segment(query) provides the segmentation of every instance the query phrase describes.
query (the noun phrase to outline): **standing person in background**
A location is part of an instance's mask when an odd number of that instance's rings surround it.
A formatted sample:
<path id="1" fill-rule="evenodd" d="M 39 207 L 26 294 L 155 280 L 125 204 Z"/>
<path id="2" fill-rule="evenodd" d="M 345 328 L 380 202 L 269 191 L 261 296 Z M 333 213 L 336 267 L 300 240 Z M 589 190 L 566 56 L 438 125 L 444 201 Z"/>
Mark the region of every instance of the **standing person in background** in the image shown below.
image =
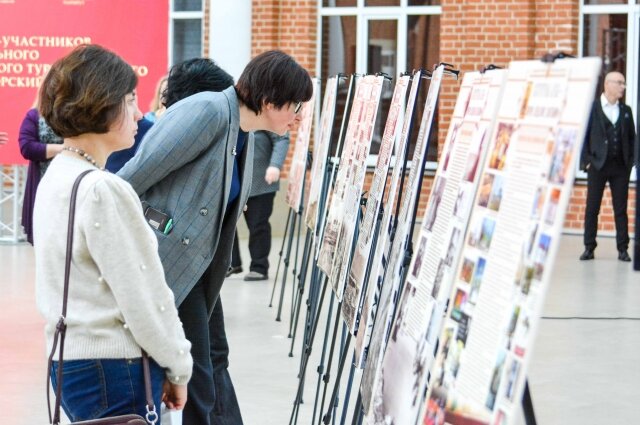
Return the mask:
<path id="1" fill-rule="evenodd" d="M 42 83 L 40 112 L 55 132 L 64 138 L 63 150 L 52 162 L 40 185 L 34 211 L 36 303 L 46 322 L 45 329 L 48 352 L 52 352 L 60 327 L 60 314 L 62 310 L 66 251 L 72 187 L 81 174 L 90 171 L 78 186 L 68 291 L 68 310 L 64 320 L 66 331 L 62 366 L 53 361 L 51 383 L 62 387 L 62 407 L 72 422 L 134 413 L 144 417 L 148 413 L 142 359 L 142 349 L 149 354 L 150 387 L 156 407 L 162 399 L 169 408 L 182 408 L 187 398 L 187 384 L 192 373 L 191 345 L 185 337 L 171 291 L 167 286 L 157 249 L 157 240 L 143 217 L 141 203 L 130 185 L 115 175 L 101 169 L 111 151 L 131 146 L 137 129 L 136 123 L 142 116 L 137 104 L 136 92 L 137 78 L 131 66 L 113 53 L 97 45 L 82 45 L 54 64 Z M 58 382 L 58 371 L 62 372 L 62 382 Z"/>
<path id="2" fill-rule="evenodd" d="M 53 131 L 39 114 L 37 108 L 32 108 L 26 114 L 20 127 L 18 142 L 19 141 L 21 155 L 29 161 L 28 169 L 23 201 L 22 214 L 22 224 L 29 243 L 33 245 L 33 211 L 36 194 L 39 183 L 47 168 L 52 158 L 61 152 L 63 140 L 57 135 Z"/>
<path id="3" fill-rule="evenodd" d="M 145 113 L 143 118 L 153 123 L 163 114 L 166 109 L 165 105 L 163 101 L 164 96 L 167 86 L 167 75 L 163 75 L 157 83 L 154 96 L 150 104 L 150 108 L 149 112 Z"/>
<path id="4" fill-rule="evenodd" d="M 282 51 L 268 51 L 253 58 L 243 71 L 236 85 L 221 92 L 202 92 L 182 100 L 169 107 L 163 117 L 150 130 L 135 156 L 120 170 L 119 175 L 131 183 L 138 194 L 146 202 L 154 216 L 163 218 L 158 230 L 159 250 L 168 284 L 173 290 L 187 337 L 191 341 L 194 360 L 194 374 L 189 386 L 189 400 L 183 414 L 183 424 L 242 424 L 241 417 L 227 421 L 219 416 L 224 400 L 225 388 L 219 388 L 214 380 L 210 348 L 210 320 L 230 263 L 233 237 L 239 217 L 249 196 L 253 159 L 253 131 L 264 130 L 285 134 L 299 121 L 302 104 L 311 98 L 313 88 L 308 72 Z M 169 95 L 165 99 L 168 106 L 172 102 Z"/>
<path id="5" fill-rule="evenodd" d="M 618 253 L 618 260 L 625 262 L 631 261 L 628 251 L 629 240 L 627 208 L 630 173 L 634 163 L 635 126 L 630 106 L 621 102 L 626 88 L 624 75 L 616 71 L 605 74 L 604 91 L 601 96 L 594 101 L 587 129 L 580 160 L 581 168 L 587 172 L 587 195 L 584 225 L 584 242 L 585 250 L 580 257 L 582 261 L 594 259 L 594 251 L 597 245 L 596 239 L 599 215 L 603 193 L 607 182 L 609 182 L 614 213 L 616 232 L 616 242 Z"/>
<path id="6" fill-rule="evenodd" d="M 288 134 L 282 136 L 265 131 L 256 131 L 254 135 L 255 145 L 253 175 L 251 191 L 244 216 L 249 230 L 249 250 L 251 258 L 249 273 L 243 277 L 245 281 L 259 281 L 268 279 L 269 263 L 268 259 L 271 247 L 271 226 L 269 220 L 272 213 L 275 195 L 279 188 L 280 173 L 286 157 L 290 141 Z M 236 231 L 234 238 L 234 244 L 231 263 L 227 276 L 242 272 L 242 263 Z"/>

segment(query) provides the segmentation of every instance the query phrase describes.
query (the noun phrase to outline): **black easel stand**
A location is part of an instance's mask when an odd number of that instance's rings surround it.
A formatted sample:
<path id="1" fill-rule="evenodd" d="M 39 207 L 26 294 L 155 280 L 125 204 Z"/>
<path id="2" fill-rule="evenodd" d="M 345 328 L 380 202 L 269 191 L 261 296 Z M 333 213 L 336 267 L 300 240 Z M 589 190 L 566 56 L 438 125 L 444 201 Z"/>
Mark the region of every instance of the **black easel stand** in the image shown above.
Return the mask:
<path id="1" fill-rule="evenodd" d="M 294 406 L 290 420 L 290 425 L 297 423 L 297 419 L 299 412 L 299 406 L 302 400 L 302 395 L 304 384 L 304 377 L 306 373 L 306 370 L 312 349 L 312 344 L 317 330 L 317 326 L 319 317 L 315 318 L 308 343 L 305 347 L 303 355 L 303 365 L 300 374 L 299 384 L 294 402 Z M 320 297 L 319 296 L 317 315 L 318 317 L 321 313 L 322 306 L 328 284 L 328 279 L 325 277 Z M 331 301 L 330 310 L 333 304 L 333 297 L 331 297 Z"/>
<path id="2" fill-rule="evenodd" d="M 279 258 L 275 276 L 274 281 L 272 293 L 270 298 L 269 307 L 272 307 L 272 304 L 277 284 L 278 277 L 280 268 L 280 265 L 282 261 L 282 257 L 285 244 L 289 226 L 290 221 L 294 210 L 290 209 L 285 226 L 285 232 L 282 243 L 279 253 Z"/>
<path id="3" fill-rule="evenodd" d="M 342 302 L 339 302 L 338 305 L 335 318 L 333 332 L 331 342 L 327 367 L 322 379 L 324 383 L 323 392 L 320 407 L 318 411 L 319 413 L 319 419 L 318 424 L 321 422 L 322 414 L 329 382 L 331 378 L 330 374 L 332 366 L 337 337 L 338 328 L 341 320 L 341 310 Z M 314 405 L 314 414 L 312 417 L 312 424 L 315 423 L 315 413 L 317 404 Z M 327 326 L 332 318 L 329 314 Z M 316 394 L 316 403 L 318 398 L 318 394 Z"/>
<path id="4" fill-rule="evenodd" d="M 288 267 L 292 248 L 295 231 L 297 220 L 297 214 L 291 209 L 290 213 L 292 216 L 289 229 L 286 233 L 289 235 L 287 246 L 286 255 L 283 261 L 284 265 L 284 268 L 282 277 L 281 290 L 277 314 L 275 321 L 281 321 L 281 314 L 286 285 Z"/>
<path id="5" fill-rule="evenodd" d="M 309 257 L 312 245 L 312 234 L 311 230 L 307 229 L 303 251 L 301 267 L 299 278 L 299 282 L 295 301 L 295 305 L 289 331 L 289 337 L 292 338 L 290 351 L 289 353 L 289 357 L 293 357 L 293 349 L 299 321 L 299 316 L 306 280 L 308 269 Z"/>
<path id="6" fill-rule="evenodd" d="M 351 424 L 354 425 L 358 425 L 362 424 L 363 418 L 363 414 L 361 394 L 362 393 L 358 392 L 358 395 Z"/>
<path id="7" fill-rule="evenodd" d="M 308 303 L 307 319 L 308 324 L 305 329 L 304 348 L 301 358 L 301 365 L 299 375 L 299 384 L 290 421 L 290 425 L 297 422 L 299 406 L 302 402 L 302 395 L 304 387 L 305 377 L 313 343 L 322 310 L 322 306 L 328 283 L 328 278 L 321 273 L 315 263 L 312 268 L 311 288 Z M 333 180 L 336 174 L 337 165 L 327 167 L 326 171 L 329 177 L 325 176 L 323 184 L 323 190 L 319 205 L 318 220 L 316 227 L 316 236 L 320 236 L 319 229 L 326 210 L 326 199 L 328 191 L 333 185 Z M 350 78 L 341 127 L 336 148 L 336 158 L 339 158 L 339 154 L 346 129 L 346 122 L 349 115 L 357 74 L 352 74 Z M 323 364 L 326 351 L 329 325 L 332 315 L 334 297 L 331 296 L 327 327 L 325 334 L 320 364 L 318 368 L 319 378 L 317 387 L 313 418 L 315 422 L 316 407 L 322 373 L 324 368 Z M 323 280 L 321 294 L 317 298 L 317 290 L 320 280 Z M 328 156 L 328 164 L 331 164 L 331 152 Z M 316 258 L 311 254 L 308 259 L 312 261 Z M 344 78 L 341 73 L 339 78 Z"/>
<path id="8" fill-rule="evenodd" d="M 300 205 L 300 209 L 298 213 L 299 219 L 299 223 L 297 229 L 296 246 L 295 251 L 294 262 L 292 271 L 293 283 L 291 287 L 292 291 L 291 295 L 290 316 L 290 322 L 288 338 L 292 338 L 292 329 L 295 310 L 296 302 L 296 297 L 298 294 L 295 283 L 296 278 L 300 284 L 301 277 L 297 272 L 299 253 L 301 231 L 304 226 L 303 216 L 304 206 L 304 191 L 303 189 Z M 306 172 L 302 183 L 304 186 L 306 179 Z M 305 248 L 307 243 L 307 238 L 305 238 Z M 302 269 L 302 264 L 300 266 Z"/>
<path id="9" fill-rule="evenodd" d="M 537 425 L 532 401 L 529 387 L 528 380 L 525 381 L 525 386 L 522 399 L 522 406 L 526 425 Z"/>
<path id="10" fill-rule="evenodd" d="M 345 400 L 340 421 L 340 425 L 345 425 L 346 418 L 352 389 L 354 376 L 355 372 L 355 351 L 352 355 L 352 359 L 351 364 L 348 381 L 344 399 Z M 359 393 L 358 394 L 358 398 L 360 398 Z"/>

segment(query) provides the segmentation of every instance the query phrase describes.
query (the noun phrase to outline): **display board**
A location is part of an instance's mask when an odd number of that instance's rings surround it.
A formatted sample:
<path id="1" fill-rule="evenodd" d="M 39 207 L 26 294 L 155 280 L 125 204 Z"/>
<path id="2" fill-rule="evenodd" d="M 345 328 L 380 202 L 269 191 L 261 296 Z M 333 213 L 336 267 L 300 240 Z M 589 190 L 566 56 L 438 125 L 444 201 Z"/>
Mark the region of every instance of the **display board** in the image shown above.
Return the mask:
<path id="1" fill-rule="evenodd" d="M 441 65 L 436 68 L 432 75 L 412 162 L 412 166 L 407 178 L 400 206 L 394 238 L 388 256 L 389 260 L 386 269 L 380 270 L 376 276 L 371 274 L 369 284 L 370 288 L 377 288 L 376 282 L 383 282 L 379 300 L 379 305 L 367 354 L 365 367 L 360 388 L 363 406 L 370 406 L 374 378 L 380 366 L 395 303 L 397 299 L 397 292 L 402 278 L 402 265 L 409 241 L 410 228 L 413 223 L 413 216 L 417 199 L 421 190 L 420 184 L 432 125 L 445 66 Z M 361 340 L 359 332 L 356 344 Z M 366 316 L 363 310 L 363 318 Z M 360 346 L 356 345 L 357 351 Z"/>
<path id="2" fill-rule="evenodd" d="M 375 228 L 382 205 L 392 155 L 395 151 L 396 164 L 404 159 L 405 150 L 410 122 L 413 115 L 414 106 L 420 81 L 420 71 L 417 71 L 413 80 L 403 119 L 403 125 L 398 142 L 396 136 L 383 138 L 383 143 L 381 147 L 368 196 L 363 219 L 360 225 L 358 237 L 346 284 L 342 307 L 342 314 L 350 333 L 355 334 L 358 311 L 363 293 L 362 289 L 369 259 L 372 254 L 376 257 L 377 251 L 373 251 L 376 228 Z M 391 204 L 384 210 L 382 223 L 379 229 L 387 229 L 390 221 L 392 205 L 398 185 L 400 169 L 394 167 L 391 188 L 388 198 Z M 405 97 L 411 77 L 407 75 L 399 77 L 394 93 L 394 97 L 399 96 Z M 389 233 L 379 230 L 376 246 L 382 246 Z"/>
<path id="3" fill-rule="evenodd" d="M 574 175 L 601 64 L 597 58 L 555 60 L 552 64 L 539 61 L 511 62 L 478 190 L 474 200 L 469 227 L 463 243 L 461 259 L 456 269 L 450 301 L 429 383 L 428 395 L 421 421 L 425 425 L 450 423 L 501 424 L 516 423 L 533 345 L 573 183 Z"/>
<path id="4" fill-rule="evenodd" d="M 404 108 L 406 92 L 409 80 L 409 76 L 403 76 L 398 79 L 393 92 L 377 160 L 376 168 L 374 172 L 372 186 L 367 197 L 376 196 L 381 199 L 373 199 L 375 204 L 381 201 L 390 161 L 398 134 L 400 120 Z M 343 287 L 347 279 L 353 254 L 353 245 L 358 218 L 356 214 L 355 220 L 349 222 L 350 226 L 345 226 L 345 231 L 342 236 L 344 248 L 340 257 L 334 257 L 333 272 L 338 274 L 336 285 Z M 358 235 L 364 232 L 366 240 L 371 236 L 375 223 L 373 211 L 363 214 L 362 226 L 360 226 Z M 353 306 L 359 299 L 352 291 L 348 292 L 349 299 L 343 299 L 343 314 L 347 305 Z M 361 211 L 358 206 L 353 212 Z M 364 176 L 360 183 L 364 183 Z M 376 209 L 372 205 L 371 210 Z M 362 191 L 362 184 L 359 189 Z M 372 195 L 375 190 L 376 195 Z M 349 314 L 344 316 L 353 316 Z"/>
<path id="5" fill-rule="evenodd" d="M 357 83 L 339 165 L 334 188 L 330 201 L 326 223 L 317 263 L 319 268 L 326 274 L 338 299 L 342 297 L 344 286 L 339 284 L 338 278 L 344 251 L 346 247 L 346 234 L 351 233 L 356 223 L 362 189 L 366 171 L 366 159 L 369 153 L 371 143 L 384 80 L 382 76 L 369 75 L 360 79 Z"/>
<path id="6" fill-rule="evenodd" d="M 24 164 L 28 162 L 20 155 L 18 141 L 19 129 L 27 111 L 35 105 L 38 88 L 53 63 L 78 45 L 90 43 L 100 44 L 118 54 L 133 67 L 139 79 L 137 90 L 140 109 L 145 113 L 153 97 L 157 81 L 167 72 L 168 58 L 169 0 L 114 0 L 104 1 L 82 0 L 8 0 L 0 2 L 0 98 L 4 103 L 0 121 L 0 131 L 8 132 L 10 142 L 0 149 L 0 164 Z"/>
<path id="7" fill-rule="evenodd" d="M 331 141 L 332 128 L 334 124 L 337 91 L 339 80 L 337 76 L 329 77 L 326 84 L 320 118 L 320 125 L 318 137 L 313 146 L 312 165 L 310 176 L 309 192 L 305 216 L 305 223 L 310 230 L 315 232 L 318 219 L 319 205 L 321 196 L 321 192 L 325 182 L 328 153 Z"/>
<path id="8" fill-rule="evenodd" d="M 299 212 L 302 205 L 302 197 L 304 189 L 305 176 L 309 146 L 314 117 L 315 103 L 315 97 L 319 80 L 313 77 L 312 81 L 313 90 L 311 99 L 303 104 L 301 115 L 301 119 L 298 127 L 296 140 L 290 168 L 288 176 L 288 185 L 285 197 L 285 201 L 295 212 Z"/>
<path id="9" fill-rule="evenodd" d="M 448 300 L 454 272 L 457 265 L 480 175 L 478 171 L 482 166 L 506 75 L 504 69 L 484 73 L 476 72 L 466 73 L 462 82 L 436 173 L 417 241 L 417 248 L 411 260 L 382 364 L 374 379 L 372 405 L 364 408 L 368 413 L 365 424 L 384 424 L 388 423 L 411 424 L 416 422 L 423 400 L 429 370 L 432 364 L 444 313 Z"/>

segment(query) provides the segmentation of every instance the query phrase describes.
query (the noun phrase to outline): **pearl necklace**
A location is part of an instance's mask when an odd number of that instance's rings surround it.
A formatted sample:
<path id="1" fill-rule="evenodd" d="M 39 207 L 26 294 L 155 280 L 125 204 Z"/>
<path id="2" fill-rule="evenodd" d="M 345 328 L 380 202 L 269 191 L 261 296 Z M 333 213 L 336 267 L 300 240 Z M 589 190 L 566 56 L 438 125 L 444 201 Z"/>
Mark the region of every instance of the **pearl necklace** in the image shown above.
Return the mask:
<path id="1" fill-rule="evenodd" d="M 81 149 L 74 147 L 70 146 L 66 146 L 61 149 L 64 150 L 69 151 L 77 154 L 81 156 L 90 163 L 94 166 L 101 170 L 104 170 L 104 167 L 99 166 L 93 157 Z"/>

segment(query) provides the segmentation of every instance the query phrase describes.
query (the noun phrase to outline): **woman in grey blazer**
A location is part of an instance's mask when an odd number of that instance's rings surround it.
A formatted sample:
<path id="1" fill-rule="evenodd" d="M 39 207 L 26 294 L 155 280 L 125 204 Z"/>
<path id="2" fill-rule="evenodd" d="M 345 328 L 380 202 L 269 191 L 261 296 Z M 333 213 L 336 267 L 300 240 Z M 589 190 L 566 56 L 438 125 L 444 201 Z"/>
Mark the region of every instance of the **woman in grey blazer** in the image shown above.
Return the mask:
<path id="1" fill-rule="evenodd" d="M 231 422 L 221 416 L 221 398 L 216 393 L 210 349 L 209 326 L 224 326 L 209 321 L 229 265 L 236 224 L 249 196 L 253 163 L 253 131 L 265 129 L 282 135 L 297 124 L 302 103 L 312 98 L 312 82 L 307 72 L 289 56 L 279 51 L 269 51 L 255 57 L 246 67 L 235 86 L 218 93 L 204 92 L 190 96 L 172 105 L 148 133 L 135 156 L 120 170 L 119 175 L 129 182 L 151 209 L 165 215 L 162 227 L 157 229 L 160 255 L 168 284 L 174 292 L 187 337 L 191 341 L 194 360 L 194 373 L 189 385 L 189 399 L 184 412 L 183 422 L 191 424 L 241 423 L 239 415 Z"/>

